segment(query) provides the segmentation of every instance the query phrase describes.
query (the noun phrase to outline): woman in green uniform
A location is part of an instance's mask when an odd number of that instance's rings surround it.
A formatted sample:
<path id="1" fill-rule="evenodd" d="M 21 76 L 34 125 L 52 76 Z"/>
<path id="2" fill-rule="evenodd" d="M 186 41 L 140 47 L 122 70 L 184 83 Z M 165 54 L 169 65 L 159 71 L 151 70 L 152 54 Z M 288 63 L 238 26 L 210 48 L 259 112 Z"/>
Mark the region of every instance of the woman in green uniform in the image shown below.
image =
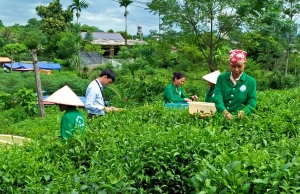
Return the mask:
<path id="1" fill-rule="evenodd" d="M 62 116 L 60 128 L 61 139 L 63 140 L 68 138 L 74 134 L 74 133 L 79 132 L 82 134 L 84 133 L 85 123 L 82 113 L 75 107 L 80 106 L 84 107 L 83 103 L 77 96 L 68 86 L 64 86 L 64 87 L 58 90 L 49 97 L 43 101 L 50 102 L 52 102 L 59 105 L 61 111 L 65 111 L 64 115 Z"/>
<path id="2" fill-rule="evenodd" d="M 207 82 L 210 87 L 210 89 L 206 92 L 205 101 L 206 102 L 214 103 L 214 91 L 215 85 L 217 81 L 217 79 L 220 74 L 219 70 L 215 71 L 211 73 L 204 75 L 202 78 L 207 81 Z"/>
<path id="3" fill-rule="evenodd" d="M 174 72 L 173 74 L 172 83 L 171 83 L 166 87 L 164 91 L 164 95 L 163 99 L 165 103 L 184 103 L 195 100 L 198 100 L 198 96 L 196 95 L 189 97 L 185 94 L 181 87 L 183 84 L 185 80 L 185 76 L 183 73 L 179 72 Z"/>
<path id="4" fill-rule="evenodd" d="M 216 108 L 218 112 L 223 114 L 227 119 L 232 119 L 235 114 L 240 118 L 244 117 L 244 115 L 248 115 L 252 113 L 252 110 L 256 108 L 257 97 L 256 92 L 256 81 L 250 76 L 243 72 L 246 64 L 246 60 L 247 52 L 238 49 L 230 51 L 229 63 L 230 65 L 230 71 L 220 75 L 217 80 L 214 92 L 215 92 L 215 97 L 214 97 Z"/>

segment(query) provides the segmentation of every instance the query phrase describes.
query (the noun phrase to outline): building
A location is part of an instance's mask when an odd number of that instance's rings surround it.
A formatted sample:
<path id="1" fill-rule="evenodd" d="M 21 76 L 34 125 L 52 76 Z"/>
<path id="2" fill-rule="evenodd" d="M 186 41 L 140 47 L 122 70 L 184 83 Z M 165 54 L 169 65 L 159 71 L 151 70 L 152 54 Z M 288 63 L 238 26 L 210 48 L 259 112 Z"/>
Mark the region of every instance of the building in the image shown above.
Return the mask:
<path id="1" fill-rule="evenodd" d="M 7 63 L 11 63 L 11 60 L 7 57 L 0 57 L 0 64 Z"/>
<path id="2" fill-rule="evenodd" d="M 125 40 L 120 33 L 99 32 L 93 32 L 92 35 L 93 35 L 93 39 L 92 44 L 102 45 L 101 46 L 101 48 L 105 50 L 105 52 L 103 55 L 104 57 L 113 58 L 117 55 L 118 52 L 122 46 L 125 46 Z M 138 40 L 133 40 L 127 39 L 127 45 L 129 48 L 136 44 L 147 44 L 147 42 L 146 41 Z M 87 32 L 81 32 L 81 37 L 84 39 L 86 35 Z"/>

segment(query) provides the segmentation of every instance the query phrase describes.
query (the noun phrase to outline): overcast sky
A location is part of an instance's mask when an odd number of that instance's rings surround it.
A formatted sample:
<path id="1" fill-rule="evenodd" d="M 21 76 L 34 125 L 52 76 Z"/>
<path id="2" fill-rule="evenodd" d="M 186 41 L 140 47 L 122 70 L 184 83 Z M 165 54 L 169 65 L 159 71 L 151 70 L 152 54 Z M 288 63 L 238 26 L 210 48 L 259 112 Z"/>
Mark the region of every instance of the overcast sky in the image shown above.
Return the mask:
<path id="1" fill-rule="evenodd" d="M 125 20 L 124 16 L 125 8 L 119 6 L 118 0 L 86 0 L 89 4 L 89 8 L 82 10 L 79 20 L 80 23 L 98 27 L 100 30 L 107 31 L 112 28 L 115 31 L 125 31 Z M 5 26 L 10 26 L 15 24 L 26 25 L 28 20 L 31 18 L 35 18 L 40 19 L 37 15 L 35 9 L 39 5 L 47 5 L 54 0 L 0 0 L 0 8 L 1 6 L 0 18 Z M 128 17 L 128 33 L 134 35 L 137 33 L 137 26 L 141 24 L 143 33 L 145 35 L 149 34 L 149 30 L 158 30 L 159 19 L 157 15 L 153 15 L 153 13 L 149 13 L 149 10 L 145 10 L 146 6 L 144 3 L 151 0 L 134 0 L 134 3 L 127 7 L 129 12 Z M 65 9 L 71 4 L 72 0 L 60 0 L 63 7 Z M 74 13 L 74 22 L 76 22 L 76 17 Z"/>

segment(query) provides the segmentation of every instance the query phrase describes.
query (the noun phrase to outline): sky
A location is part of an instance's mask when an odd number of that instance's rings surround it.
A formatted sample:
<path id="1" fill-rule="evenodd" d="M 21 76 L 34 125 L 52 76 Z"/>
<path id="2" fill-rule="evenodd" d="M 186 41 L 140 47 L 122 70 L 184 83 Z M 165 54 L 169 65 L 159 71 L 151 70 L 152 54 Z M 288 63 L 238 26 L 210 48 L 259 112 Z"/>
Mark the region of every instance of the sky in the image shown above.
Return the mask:
<path id="1" fill-rule="evenodd" d="M 89 5 L 89 7 L 81 11 L 81 15 L 79 21 L 81 25 L 85 24 L 98 27 L 100 30 L 107 31 L 111 29 L 115 31 L 125 31 L 125 20 L 124 16 L 125 8 L 119 6 L 118 0 L 85 0 Z M 0 19 L 6 27 L 11 26 L 15 24 L 26 25 L 28 20 L 31 18 L 36 18 L 40 20 L 36 13 L 35 8 L 39 5 L 47 5 L 54 0 L 0 0 L 0 7 L 2 8 L 0 14 Z M 150 30 L 154 30 L 158 31 L 159 21 L 159 16 L 149 12 L 149 10 L 145 10 L 146 6 L 145 3 L 152 0 L 134 0 L 134 3 L 128 6 L 127 9 L 129 13 L 127 19 L 127 28 L 129 34 L 134 35 L 137 33 L 137 26 L 140 25 L 142 26 L 142 31 L 144 35 L 148 35 Z M 63 7 L 63 9 L 67 9 L 67 7 L 73 2 L 70 0 L 59 0 Z M 74 12 L 74 18 L 73 22 L 76 23 L 76 17 Z"/>

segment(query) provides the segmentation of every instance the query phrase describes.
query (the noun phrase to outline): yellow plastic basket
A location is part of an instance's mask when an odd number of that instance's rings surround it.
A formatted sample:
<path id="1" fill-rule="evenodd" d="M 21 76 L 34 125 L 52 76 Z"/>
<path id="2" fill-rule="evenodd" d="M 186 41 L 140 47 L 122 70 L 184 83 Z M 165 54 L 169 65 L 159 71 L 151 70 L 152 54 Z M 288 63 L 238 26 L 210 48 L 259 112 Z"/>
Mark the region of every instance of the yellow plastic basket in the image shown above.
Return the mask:
<path id="1" fill-rule="evenodd" d="M 4 134 L 0 134 L 0 144 L 7 144 L 5 145 L 9 144 L 7 145 L 17 144 L 22 145 L 26 142 L 28 142 L 32 141 L 31 139 L 19 136 L 10 135 Z"/>

